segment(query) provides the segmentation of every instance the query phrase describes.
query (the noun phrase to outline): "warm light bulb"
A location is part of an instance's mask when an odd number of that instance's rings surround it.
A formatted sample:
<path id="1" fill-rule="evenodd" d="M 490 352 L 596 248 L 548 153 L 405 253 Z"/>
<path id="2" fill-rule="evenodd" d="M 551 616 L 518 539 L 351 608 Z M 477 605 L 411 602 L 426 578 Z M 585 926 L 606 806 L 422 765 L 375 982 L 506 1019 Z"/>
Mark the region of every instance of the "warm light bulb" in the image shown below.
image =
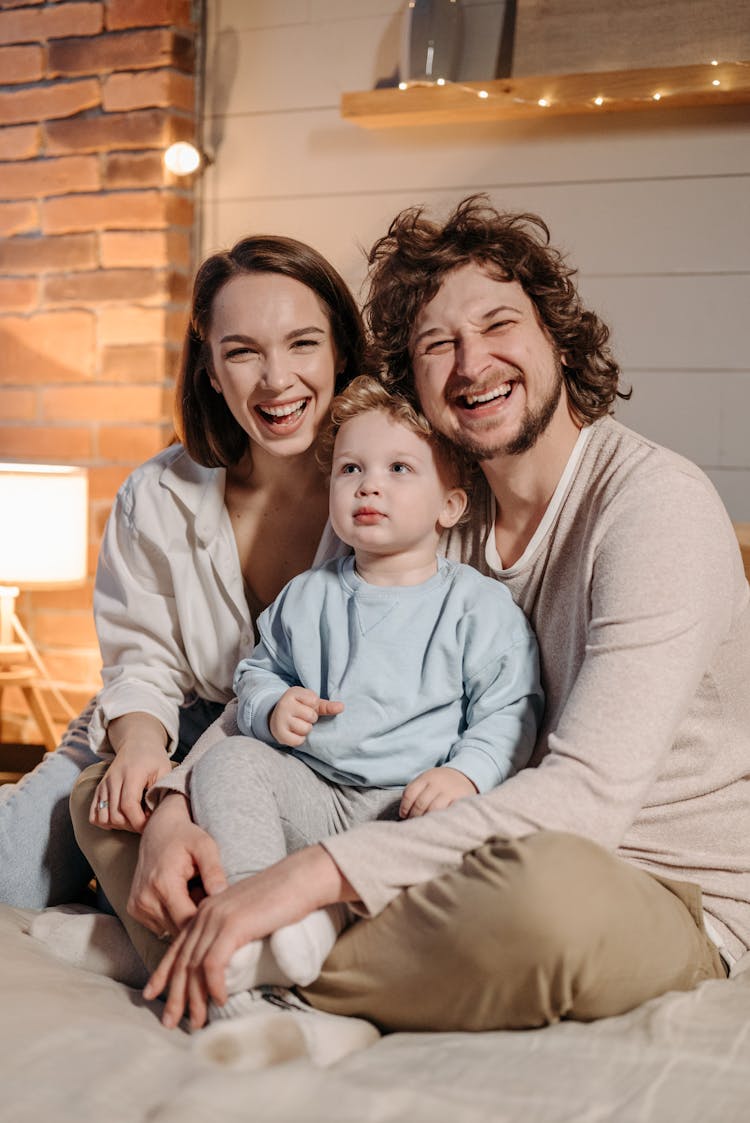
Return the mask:
<path id="1" fill-rule="evenodd" d="M 178 142 L 171 145 L 164 154 L 164 161 L 167 168 L 173 175 L 182 176 L 191 174 L 197 170 L 201 163 L 201 154 L 193 144 L 186 142 Z"/>
<path id="2" fill-rule="evenodd" d="M 537 104 L 541 107 L 547 107 L 549 106 L 549 102 L 546 98 L 543 98 L 539 99 Z"/>
<path id="3" fill-rule="evenodd" d="M 437 78 L 436 82 L 438 86 L 444 86 L 445 84 L 445 79 L 441 77 Z"/>
<path id="4" fill-rule="evenodd" d="M 479 92 L 478 90 L 478 97 L 481 99 L 487 99 L 489 96 L 488 91 L 484 90 L 480 90 Z"/>
<path id="5" fill-rule="evenodd" d="M 401 81 L 403 82 L 399 82 L 398 86 L 399 90 L 405 90 L 409 87 L 408 86 L 407 82 Z"/>
<path id="6" fill-rule="evenodd" d="M 720 80 L 716 79 L 715 78 L 712 82 L 712 86 L 717 87 L 721 85 L 721 84 Z"/>
<path id="7" fill-rule="evenodd" d="M 719 65 L 718 60 L 714 59 L 711 60 L 711 65 L 713 66 L 717 66 Z"/>
<path id="8" fill-rule="evenodd" d="M 604 98 L 600 96 L 599 96 L 594 99 L 594 104 L 598 106 L 600 106 L 604 103 Z"/>
<path id="9" fill-rule="evenodd" d="M 662 96 L 661 93 L 655 93 L 653 96 L 653 100 L 658 102 L 659 101 L 660 101 Z"/>

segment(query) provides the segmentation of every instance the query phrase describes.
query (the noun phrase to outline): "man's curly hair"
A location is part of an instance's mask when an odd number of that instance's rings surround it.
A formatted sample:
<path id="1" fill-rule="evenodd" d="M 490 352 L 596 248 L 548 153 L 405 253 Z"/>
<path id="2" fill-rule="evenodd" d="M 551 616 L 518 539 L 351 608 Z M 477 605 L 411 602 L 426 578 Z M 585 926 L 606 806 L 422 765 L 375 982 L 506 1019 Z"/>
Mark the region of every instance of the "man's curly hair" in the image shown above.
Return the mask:
<path id="1" fill-rule="evenodd" d="M 397 215 L 386 234 L 375 243 L 369 255 L 370 290 L 365 313 L 386 382 L 395 390 L 416 400 L 409 347 L 411 334 L 420 310 L 436 295 L 446 274 L 470 262 L 482 266 L 494 279 L 518 282 L 534 305 L 540 322 L 546 330 L 561 361 L 570 406 L 581 423 L 589 423 L 610 412 L 616 397 L 628 398 L 631 393 L 618 390 L 619 368 L 608 347 L 609 329 L 595 313 L 585 310 L 572 280 L 576 271 L 566 265 L 563 255 L 550 245 L 549 229 L 539 215 L 496 211 L 486 195 L 477 194 L 463 199 L 442 225 L 426 218 L 422 207 L 409 208 Z"/>

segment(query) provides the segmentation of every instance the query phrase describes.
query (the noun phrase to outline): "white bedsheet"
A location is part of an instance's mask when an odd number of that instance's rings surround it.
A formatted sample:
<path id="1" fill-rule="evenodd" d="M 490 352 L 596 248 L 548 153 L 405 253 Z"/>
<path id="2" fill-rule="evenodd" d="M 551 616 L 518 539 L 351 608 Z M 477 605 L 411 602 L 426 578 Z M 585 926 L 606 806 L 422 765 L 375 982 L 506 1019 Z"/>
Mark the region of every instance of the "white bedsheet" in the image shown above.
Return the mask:
<path id="1" fill-rule="evenodd" d="M 159 1003 L 146 1004 L 138 993 L 108 979 L 61 963 L 24 932 L 31 914 L 0 906 L 0 1119 L 3 1123 L 374 1123 L 748 1123 L 750 1118 L 750 959 L 746 956 L 732 980 L 707 982 L 694 992 L 669 994 L 626 1015 L 589 1025 L 569 1023 L 534 1031 L 473 1034 L 395 1034 L 325 1070 L 300 1059 L 259 1072 L 235 1072 L 196 1055 L 190 1034 L 165 1030 L 158 1021 Z"/>

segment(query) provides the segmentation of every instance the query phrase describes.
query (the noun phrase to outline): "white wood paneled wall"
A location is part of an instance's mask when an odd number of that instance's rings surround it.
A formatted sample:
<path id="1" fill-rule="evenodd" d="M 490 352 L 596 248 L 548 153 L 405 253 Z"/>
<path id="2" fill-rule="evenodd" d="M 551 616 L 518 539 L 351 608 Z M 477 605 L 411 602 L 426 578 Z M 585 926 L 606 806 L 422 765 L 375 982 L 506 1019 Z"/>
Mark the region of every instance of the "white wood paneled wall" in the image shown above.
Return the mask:
<path id="1" fill-rule="evenodd" d="M 583 297 L 611 324 L 616 352 L 635 394 L 616 411 L 623 422 L 695 460 L 710 474 L 735 521 L 750 521 L 750 113 L 747 107 L 646 112 L 469 126 L 367 131 L 340 120 L 339 97 L 345 90 L 370 89 L 396 67 L 402 0 L 208 0 L 207 72 L 204 131 L 206 148 L 215 161 L 202 180 L 203 250 L 208 253 L 250 232 L 281 232 L 310 242 L 334 262 L 360 297 L 366 249 L 401 208 L 421 203 L 441 214 L 466 194 L 483 189 L 500 208 L 534 210 L 548 221 L 554 240 L 577 266 Z"/>

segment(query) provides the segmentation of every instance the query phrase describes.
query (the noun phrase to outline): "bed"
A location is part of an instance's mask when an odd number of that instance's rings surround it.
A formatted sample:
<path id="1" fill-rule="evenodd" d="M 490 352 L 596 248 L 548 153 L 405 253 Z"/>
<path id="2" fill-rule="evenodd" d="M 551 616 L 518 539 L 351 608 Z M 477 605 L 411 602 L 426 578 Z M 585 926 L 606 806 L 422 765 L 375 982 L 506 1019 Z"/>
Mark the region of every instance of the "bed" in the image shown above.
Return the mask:
<path id="1" fill-rule="evenodd" d="M 746 1123 L 750 1118 L 750 954 L 741 961 L 730 980 L 706 982 L 694 992 L 669 994 L 622 1016 L 591 1024 L 565 1023 L 535 1031 L 470 1034 L 393 1034 L 325 1069 L 300 1058 L 255 1072 L 208 1060 L 196 1051 L 197 1035 L 163 1029 L 158 1019 L 160 1003 L 145 1003 L 140 993 L 110 979 L 61 962 L 26 932 L 33 912 L 0 906 L 0 1123 L 232 1123 L 391 1123 L 625 1123 Z"/>

